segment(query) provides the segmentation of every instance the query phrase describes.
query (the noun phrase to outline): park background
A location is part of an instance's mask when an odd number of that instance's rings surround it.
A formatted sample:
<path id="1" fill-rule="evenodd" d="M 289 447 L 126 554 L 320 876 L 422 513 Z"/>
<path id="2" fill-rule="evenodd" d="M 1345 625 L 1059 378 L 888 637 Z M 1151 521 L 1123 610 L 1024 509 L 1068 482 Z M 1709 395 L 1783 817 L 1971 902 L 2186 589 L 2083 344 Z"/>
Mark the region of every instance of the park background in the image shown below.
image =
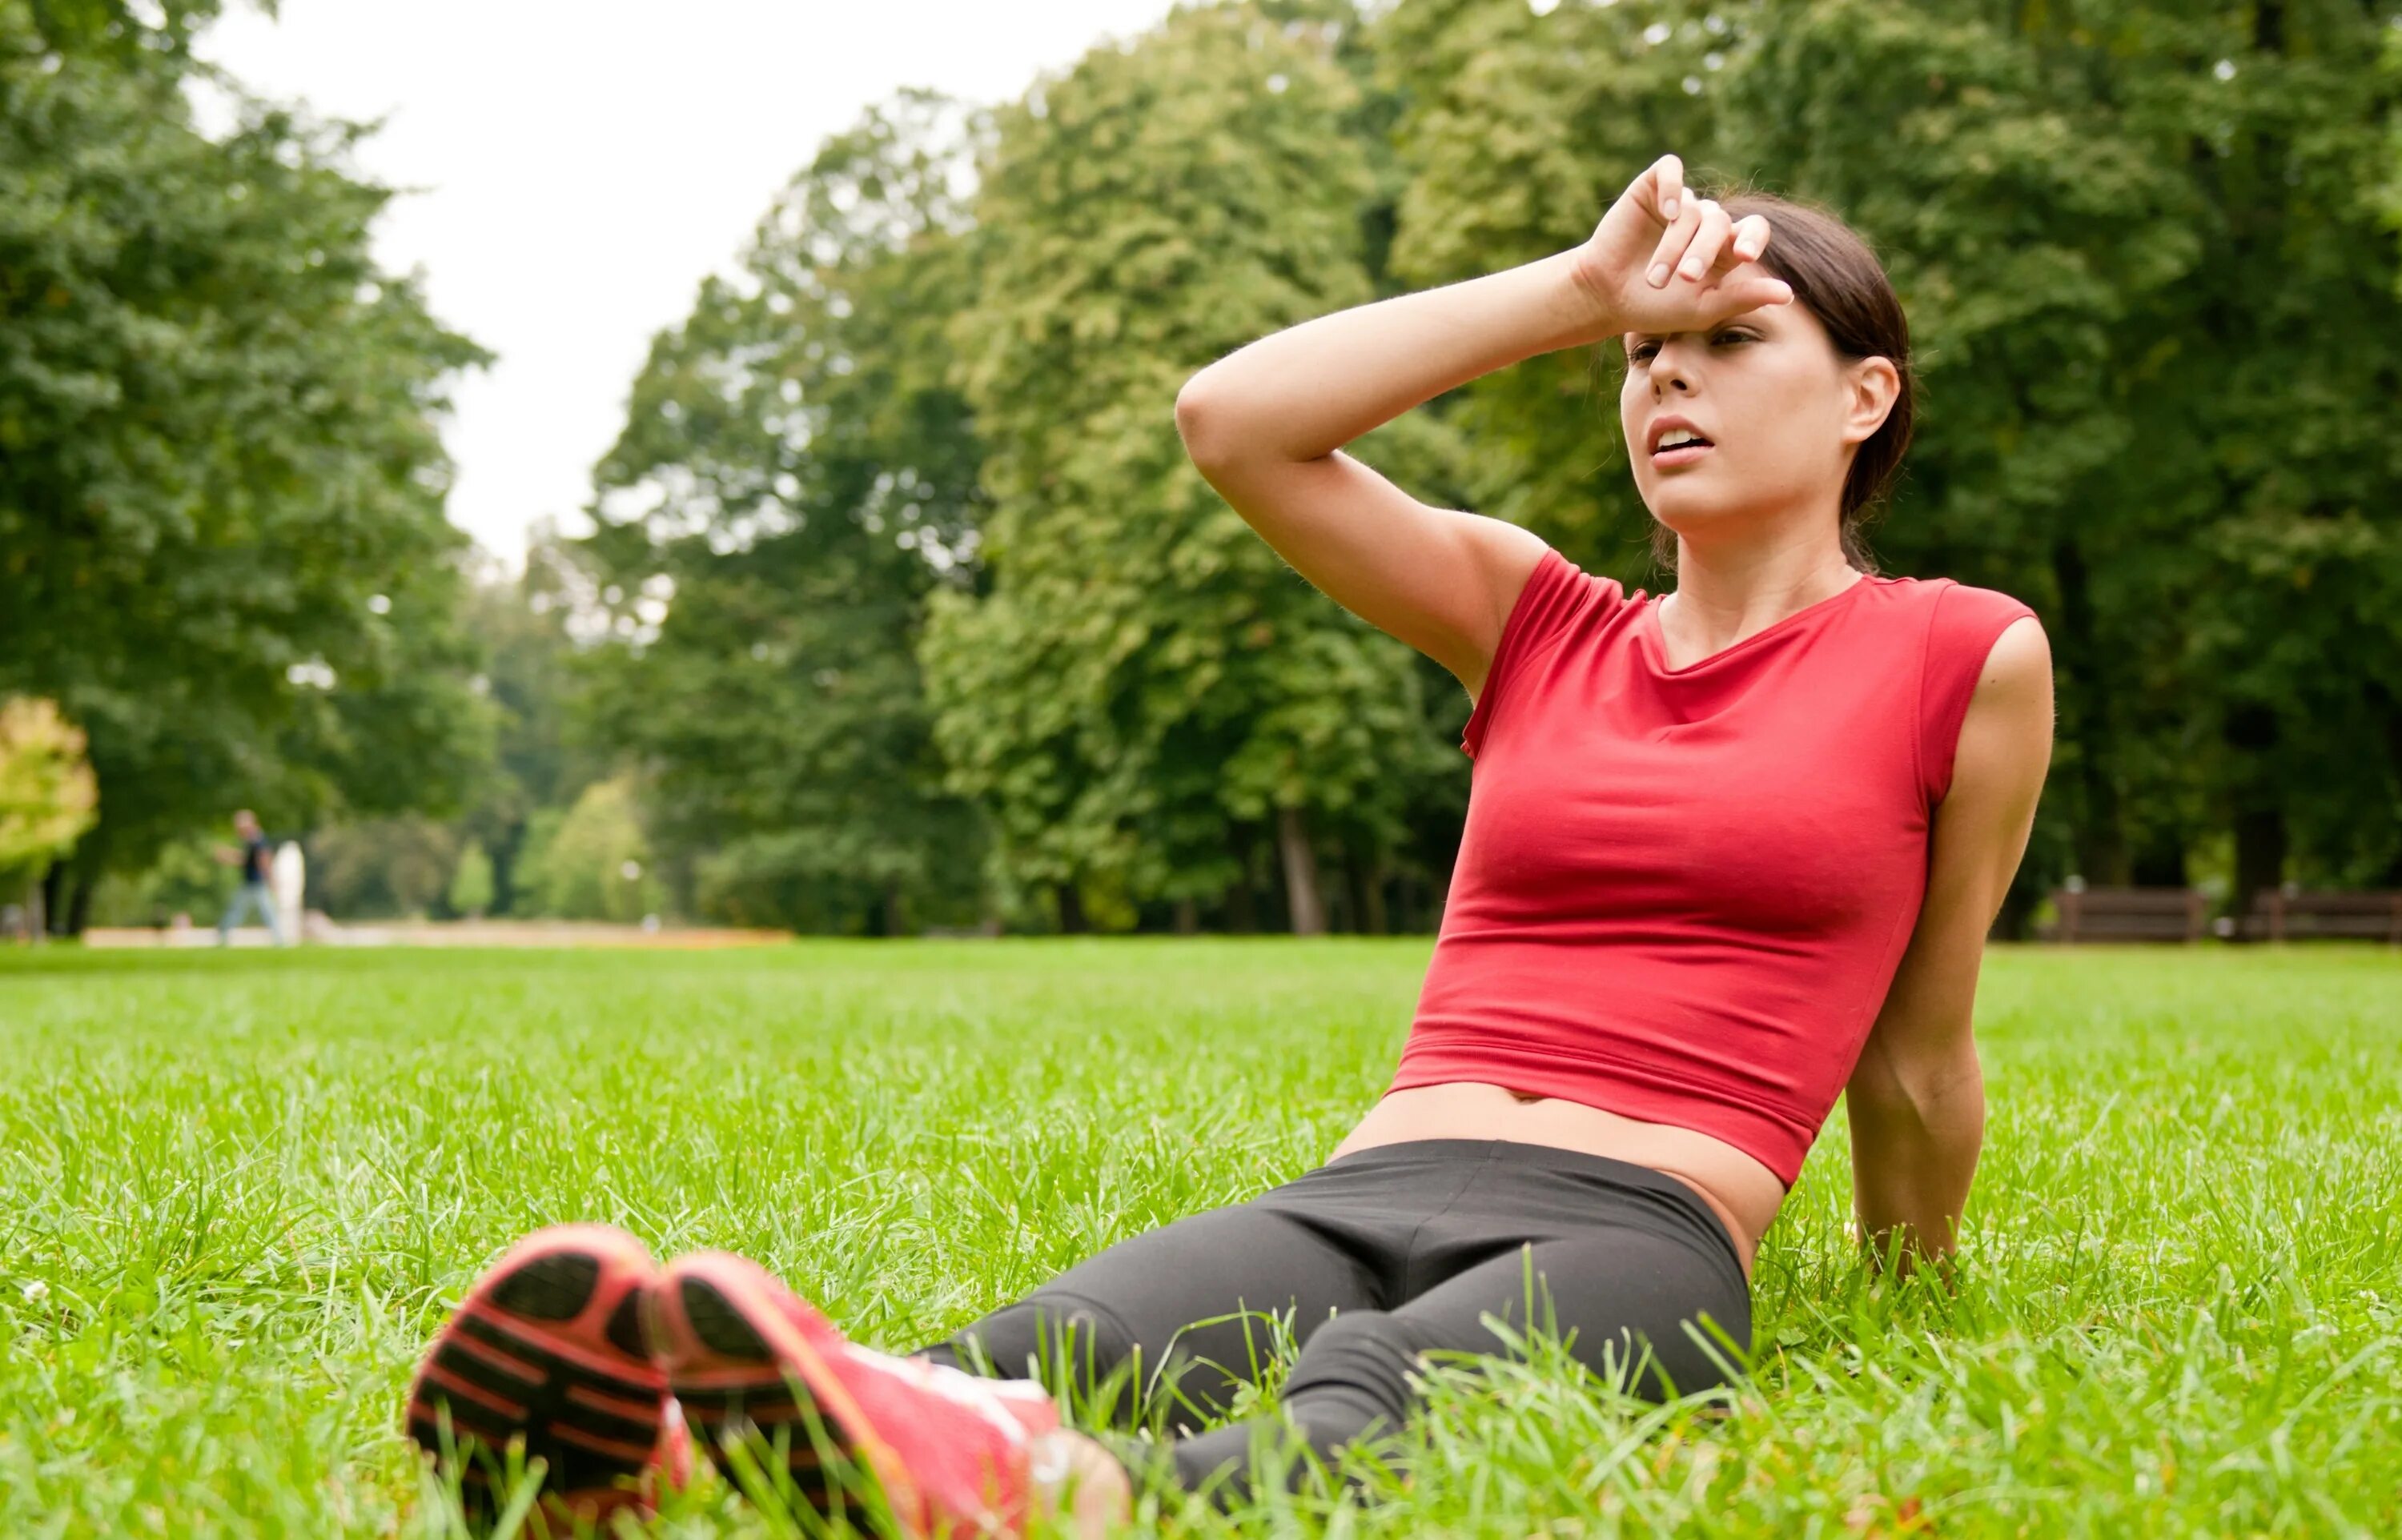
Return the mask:
<path id="1" fill-rule="evenodd" d="M 2040 612 L 2058 664 L 2058 750 L 2032 844 L 1996 931 L 2022 938 L 2058 885 L 2197 885 L 2226 913 L 2275 887 L 2402 887 L 2402 8 L 2370 0 L 2229 4 L 1306 2 L 1180 8 L 993 103 L 900 90 L 821 144 L 790 146 L 794 175 L 626 385 L 622 432 L 592 473 L 581 532 L 538 529 L 520 565 L 478 549 L 446 520 L 442 418 L 456 384 L 491 358 L 372 256 L 369 227 L 393 194 L 355 166 L 360 127 L 255 98 L 198 61 L 214 3 L 0 3 L 0 697 L 18 701 L 7 752 L 8 897 L 32 887 L 54 932 L 214 917 L 228 878 L 207 856 L 238 804 L 308 848 L 311 903 L 342 921 L 407 914 L 638 918 L 873 936 L 934 929 L 1431 932 L 1469 786 L 1458 683 L 1310 589 L 1211 492 L 1181 450 L 1171 402 L 1191 373 L 1259 335 L 1335 309 L 1489 272 L 1575 245 L 1636 170 L 1674 147 L 1694 172 L 1829 202 L 1876 241 L 1911 312 L 1926 391 L 1919 440 L 1895 505 L 1870 531 L 1882 571 L 1995 586 Z M 1419 498 L 1520 521 L 1589 570 L 1662 591 L 1614 419 L 1614 348 L 1544 355 L 1443 395 L 1352 447 Z M 189 90 L 200 74 L 245 103 L 214 136 L 195 124 Z"/>
<path id="2" fill-rule="evenodd" d="M 1143 1530 L 1208 1535 L 2395 1535 L 2402 1523 L 2402 1085 L 2394 1052 L 2402 948 L 2341 942 L 2159 947 L 2016 945 L 2059 890 L 2194 887 L 2227 918 L 2251 895 L 2402 887 L 2402 3 L 1424 0 L 1181 8 L 990 102 L 900 91 L 832 137 L 782 150 L 794 176 L 626 381 L 621 432 L 591 470 L 586 511 L 505 554 L 469 542 L 445 434 L 491 355 L 369 240 L 397 195 L 361 168 L 372 132 L 244 92 L 204 64 L 217 7 L 172 0 L 0 0 L 0 905 L 38 896 L 53 943 L 0 951 L 0 1535 L 455 1537 L 455 1497 L 401 1432 L 414 1362 L 484 1265 L 530 1229 L 573 1218 L 622 1224 L 660 1254 L 723 1245 L 759 1258 L 871 1345 L 913 1347 L 1123 1237 L 1252 1194 L 1322 1160 L 1387 1081 L 1427 964 L 1468 786 L 1458 684 L 1312 591 L 1208 491 L 1174 436 L 1172 397 L 1194 370 L 1275 326 L 1565 250 L 1657 154 L 1835 206 L 1879 241 L 1912 314 L 1927 391 L 1917 453 L 1872 542 L 1884 571 L 1993 585 L 2037 608 L 2059 667 L 2059 754 L 1976 1001 L 1989 1120 L 1953 1288 L 1878 1274 L 1855 1244 L 1845 1120 L 1831 1117 L 1759 1255 L 1752 1377 L 1722 1401 L 1631 1404 L 1547 1359 L 1480 1379 L 1435 1375 L 1414 1486 L 1362 1506 L 1277 1495 L 1240 1514 L 1145 1513 Z M 1524 522 L 1590 570 L 1660 590 L 1613 418 L 1609 349 L 1541 356 L 1429 403 L 1353 447 L 1416 496 Z M 214 912 L 230 879 L 208 856 L 239 804 L 308 846 L 314 900 L 356 929 L 398 914 L 574 917 L 815 932 L 743 949 L 104 951 L 65 937 Z M 680 1540 L 800 1536 L 809 1526 L 706 1477 L 649 1530 Z"/>

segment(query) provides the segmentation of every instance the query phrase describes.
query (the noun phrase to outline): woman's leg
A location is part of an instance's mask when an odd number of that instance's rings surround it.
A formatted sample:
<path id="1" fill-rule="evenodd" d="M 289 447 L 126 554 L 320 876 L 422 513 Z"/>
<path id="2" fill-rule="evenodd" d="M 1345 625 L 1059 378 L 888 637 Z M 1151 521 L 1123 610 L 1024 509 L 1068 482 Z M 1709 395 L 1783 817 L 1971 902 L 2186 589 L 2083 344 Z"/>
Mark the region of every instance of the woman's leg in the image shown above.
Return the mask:
<path id="1" fill-rule="evenodd" d="M 1749 1299 L 1739 1272 L 1688 1243 L 1633 1229 L 1611 1227 L 1523 1244 L 1459 1272 L 1391 1311 L 1348 1310 L 1311 1336 L 1283 1388 L 1281 1408 L 1309 1448 L 1331 1466 L 1346 1444 L 1399 1432 L 1418 1402 L 1408 1378 L 1424 1352 L 1442 1350 L 1504 1355 L 1510 1348 L 1482 1322 L 1488 1313 L 1523 1334 L 1530 1323 L 1566 1339 L 1576 1360 L 1603 1379 L 1653 1401 L 1720 1383 L 1725 1375 L 1684 1329 L 1690 1320 L 1720 1355 L 1740 1366 L 1699 1318 L 1705 1313 L 1747 1354 L 1750 1336 Z M 1189 1490 L 1210 1490 L 1227 1506 L 1248 1494 L 1252 1439 L 1276 1423 L 1265 1416 L 1182 1439 L 1172 1450 L 1178 1483 Z M 1298 1479 L 1307 1467 L 1294 1461 L 1287 1477 Z M 1651 1358 L 1637 1365 L 1647 1342 Z"/>
<path id="2" fill-rule="evenodd" d="M 1167 1394 L 1173 1424 L 1191 1429 L 1227 1409 L 1237 1388 L 1276 1357 L 1267 1314 L 1290 1315 L 1296 1341 L 1306 1342 L 1336 1313 L 1364 1308 L 1377 1299 L 1374 1277 L 1360 1258 L 1319 1230 L 1273 1206 L 1249 1203 L 1194 1214 L 1112 1245 L 916 1355 L 975 1372 L 1039 1380 L 1056 1395 L 1069 1396 L 1102 1421 L 1127 1425 L 1153 1395 Z"/>

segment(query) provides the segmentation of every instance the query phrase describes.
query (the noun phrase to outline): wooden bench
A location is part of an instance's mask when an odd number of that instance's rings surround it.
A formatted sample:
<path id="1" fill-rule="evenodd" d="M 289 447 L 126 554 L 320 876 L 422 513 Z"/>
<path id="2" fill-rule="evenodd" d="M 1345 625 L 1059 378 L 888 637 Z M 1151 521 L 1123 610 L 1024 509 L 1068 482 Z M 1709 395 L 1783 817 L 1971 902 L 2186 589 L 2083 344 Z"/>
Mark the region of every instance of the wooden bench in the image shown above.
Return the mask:
<path id="1" fill-rule="evenodd" d="M 2036 928 L 2038 938 L 2064 943 L 2125 942 L 2197 942 L 2209 933 L 2209 897 L 2197 887 L 2127 887 L 2056 888 L 2051 896 L 2058 916 L 2056 923 Z"/>
<path id="2" fill-rule="evenodd" d="M 2270 888 L 2256 895 L 2252 909 L 2242 919 L 2242 933 L 2245 938 L 2276 942 L 2311 939 L 2352 939 L 2380 941 L 2402 947 L 2402 891 L 2285 891 Z"/>

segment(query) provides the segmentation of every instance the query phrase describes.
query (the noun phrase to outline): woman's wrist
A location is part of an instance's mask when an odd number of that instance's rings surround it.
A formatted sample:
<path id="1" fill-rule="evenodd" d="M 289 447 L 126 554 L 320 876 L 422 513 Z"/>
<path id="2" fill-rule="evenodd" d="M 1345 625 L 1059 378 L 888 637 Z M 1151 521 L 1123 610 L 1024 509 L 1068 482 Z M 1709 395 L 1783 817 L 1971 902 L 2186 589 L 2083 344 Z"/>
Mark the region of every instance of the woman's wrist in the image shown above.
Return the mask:
<path id="1" fill-rule="evenodd" d="M 1615 318 L 1609 300 L 1594 287 L 1580 247 L 1563 251 L 1529 266 L 1553 268 L 1564 340 L 1553 345 L 1557 348 L 1594 345 L 1626 330 Z"/>

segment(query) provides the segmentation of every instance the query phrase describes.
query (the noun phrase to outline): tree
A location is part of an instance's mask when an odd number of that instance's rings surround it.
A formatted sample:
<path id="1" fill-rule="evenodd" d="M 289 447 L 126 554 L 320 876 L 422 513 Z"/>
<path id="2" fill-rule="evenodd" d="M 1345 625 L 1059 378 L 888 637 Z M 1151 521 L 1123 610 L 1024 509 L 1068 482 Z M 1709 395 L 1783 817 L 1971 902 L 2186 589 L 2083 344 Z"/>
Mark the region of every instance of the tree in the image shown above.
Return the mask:
<path id="1" fill-rule="evenodd" d="M 651 867 L 651 850 L 638 817 L 632 780 L 623 776 L 589 785 L 562 818 L 549 811 L 536 818 L 523 859 L 522 890 L 531 895 L 536 913 L 560 918 L 632 922 L 666 908 L 666 893 Z"/>
<path id="2" fill-rule="evenodd" d="M 549 526 L 532 530 L 522 570 L 513 575 L 485 557 L 465 598 L 465 625 L 483 648 L 482 670 L 469 681 L 492 717 L 493 754 L 470 785 L 459 828 L 484 847 L 491 862 L 494 892 L 487 906 L 495 913 L 511 912 L 518 898 L 518 861 L 535 813 L 545 806 L 564 810 L 587 786 L 609 772 L 608 750 L 590 742 L 574 704 L 584 678 L 566 624 L 580 603 L 587 575 Z"/>
<path id="3" fill-rule="evenodd" d="M 1264 833 L 1279 851 L 1293 929 L 1319 929 L 1319 842 L 1346 832 L 1385 848 L 1400 836 L 1406 789 L 1434 756 L 1410 653 L 1311 590 L 1197 475 L 1176 435 L 1172 402 L 1186 378 L 1218 355 L 1269 330 L 1370 297 L 1361 215 L 1376 191 L 1370 160 L 1349 120 L 1361 97 L 1336 55 L 1338 28 L 1307 19 L 1277 25 L 1254 7 L 1180 10 L 1129 49 L 1100 48 L 1001 113 L 983 165 L 972 263 L 981 288 L 954 322 L 959 381 L 987 450 L 981 479 L 992 504 L 981 543 L 989 585 L 936 594 L 921 650 L 953 786 L 991 808 L 1002 867 L 1019 882 L 1051 887 L 1070 928 L 1089 897 L 1194 905 L 1248 887 L 1250 850 Z"/>
<path id="4" fill-rule="evenodd" d="M 54 702 L 17 698 L 0 702 L 0 869 L 21 865 L 68 846 L 97 818 L 97 785 L 84 756 L 84 736 L 60 715 Z"/>
<path id="5" fill-rule="evenodd" d="M 595 534 L 585 548 L 614 629 L 587 663 L 595 735 L 642 763 L 661 854 L 683 871 L 700 912 L 743 922 L 893 934 L 916 920 L 973 921 L 981 912 L 982 819 L 944 784 L 913 645 L 929 593 L 972 557 L 978 450 L 962 401 L 945 385 L 941 318 L 973 298 L 957 236 L 961 140 L 956 103 L 911 91 L 829 141 L 763 219 L 733 278 L 706 281 L 687 321 L 658 337 L 633 389 L 625 433 L 596 472 Z"/>
<path id="6" fill-rule="evenodd" d="M 236 95 L 238 124 L 219 140 L 195 128 L 184 87 L 200 74 L 187 44 L 216 7 L 171 2 L 139 10 L 97 0 L 0 0 L 0 329 L 11 341 L 0 357 L 0 687 L 54 697 L 87 731 L 104 813 L 75 856 L 77 909 L 103 868 L 138 869 L 168 840 L 241 801 L 288 822 L 337 808 L 371 813 L 452 801 L 482 748 L 483 718 L 463 686 L 474 658 L 455 626 L 460 536 L 441 517 L 448 466 L 434 427 L 451 374 L 488 356 L 430 318 L 416 282 L 378 271 L 369 254 L 368 227 L 390 193 L 346 169 L 362 130 Z"/>
<path id="7" fill-rule="evenodd" d="M 0 894 L 22 883 L 32 869 L 67 847 L 95 821 L 98 800 L 97 785 L 84 753 L 84 736 L 62 718 L 52 701 L 14 697 L 0 701 Z"/>
<path id="8" fill-rule="evenodd" d="M 420 815 L 407 814 L 347 823 L 318 832 L 309 842 L 310 887 L 317 906 L 335 918 L 422 918 L 442 901 L 460 860 L 462 841 L 455 827 Z"/>
<path id="9" fill-rule="evenodd" d="M 481 844 L 471 840 L 462 851 L 447 894 L 449 907 L 455 915 L 479 921 L 491 906 L 494 896 L 493 864 Z"/>

